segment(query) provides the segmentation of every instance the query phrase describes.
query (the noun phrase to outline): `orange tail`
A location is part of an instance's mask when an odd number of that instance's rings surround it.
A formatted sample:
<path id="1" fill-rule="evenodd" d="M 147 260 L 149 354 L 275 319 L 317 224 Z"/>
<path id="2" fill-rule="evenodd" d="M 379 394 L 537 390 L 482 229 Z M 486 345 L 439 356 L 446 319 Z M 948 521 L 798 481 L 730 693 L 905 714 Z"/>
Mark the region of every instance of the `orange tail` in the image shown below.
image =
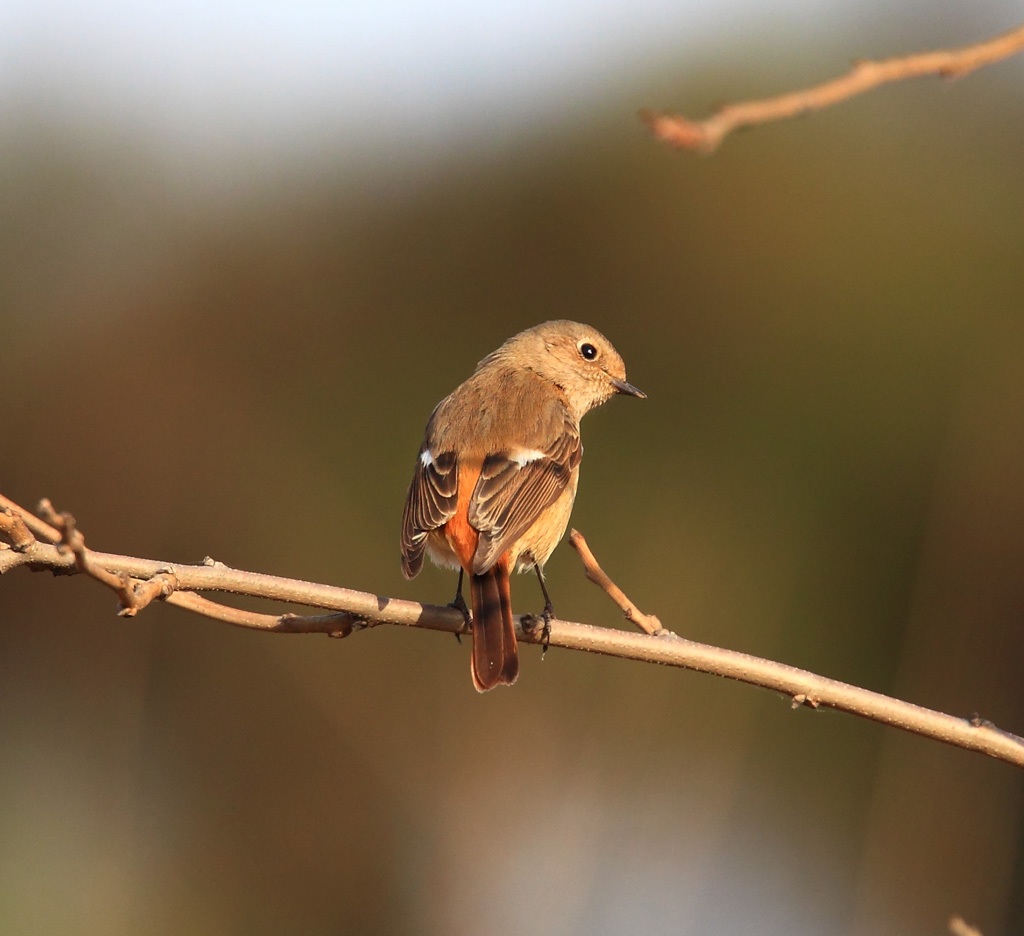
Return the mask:
<path id="1" fill-rule="evenodd" d="M 473 613 L 472 650 L 471 662 L 473 682 L 478 691 L 484 692 L 500 684 L 512 685 L 518 676 L 519 666 L 516 637 L 512 618 L 508 558 L 506 553 L 484 575 L 471 575 L 470 582 Z"/>

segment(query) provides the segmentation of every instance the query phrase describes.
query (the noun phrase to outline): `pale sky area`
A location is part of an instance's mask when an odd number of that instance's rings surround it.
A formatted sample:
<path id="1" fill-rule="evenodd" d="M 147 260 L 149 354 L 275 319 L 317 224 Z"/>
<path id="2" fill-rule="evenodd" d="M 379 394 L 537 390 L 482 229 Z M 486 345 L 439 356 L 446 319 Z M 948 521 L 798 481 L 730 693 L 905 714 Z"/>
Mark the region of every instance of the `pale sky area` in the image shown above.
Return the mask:
<path id="1" fill-rule="evenodd" d="M 265 144 L 329 116 L 339 132 L 398 134 L 414 141 L 475 121 L 504 123 L 565 106 L 566 98 L 585 103 L 649 58 L 659 67 L 717 38 L 755 33 L 768 16 L 790 22 L 804 18 L 809 31 L 836 26 L 856 3 L 835 2 L 822 17 L 822 4 L 799 0 L 773 4 L 768 15 L 749 2 L 708 3 L 691 0 L 636 0 L 630 3 L 596 3 L 585 0 L 452 0 L 428 3 L 406 0 L 331 3 L 222 0 L 218 2 L 25 2 L 0 4 L 0 80 L 7 103 L 30 98 L 89 116 L 120 114 L 153 127 L 191 125 L 198 139 L 225 131 L 244 132 Z"/>
<path id="2" fill-rule="evenodd" d="M 850 57 L 870 53 L 857 40 L 871 25 L 891 31 L 918 17 L 930 23 L 971 11 L 981 39 L 989 30 L 1012 26 L 1012 3 L 901 3 L 898 7 L 861 0 L 780 0 L 769 4 L 746 0 L 634 0 L 630 4 L 581 0 L 437 0 L 354 0 L 347 2 L 236 0 L 165 2 L 0 1 L 0 119 L 25 112 L 56 113 L 67 124 L 128 126 L 160 147 L 188 157 L 226 155 L 238 147 L 295 153 L 317 141 L 342 154 L 389 144 L 431 149 L 453 137 L 470 138 L 509 132 L 575 108 L 588 107 L 612 92 L 670 68 L 698 68 L 737 46 L 769 56 L 781 42 L 791 49 L 793 36 L 831 46 L 852 32 Z"/>

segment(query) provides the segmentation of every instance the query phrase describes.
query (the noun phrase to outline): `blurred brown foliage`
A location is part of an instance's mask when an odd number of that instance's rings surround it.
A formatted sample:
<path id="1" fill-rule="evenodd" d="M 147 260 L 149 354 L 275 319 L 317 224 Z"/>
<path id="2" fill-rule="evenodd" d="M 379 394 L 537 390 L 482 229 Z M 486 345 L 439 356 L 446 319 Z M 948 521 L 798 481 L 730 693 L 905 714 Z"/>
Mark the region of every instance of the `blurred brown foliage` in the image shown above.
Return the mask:
<path id="1" fill-rule="evenodd" d="M 76 131 L 35 118 L 4 144 L 0 175 L 7 202 L 0 228 L 2 491 L 27 505 L 43 495 L 75 513 L 92 547 L 184 562 L 207 554 L 240 567 L 443 602 L 455 583 L 433 569 L 410 585 L 399 576 L 396 530 L 413 459 L 429 409 L 507 335 L 551 316 L 587 320 L 611 337 L 649 398 L 642 406 L 609 405 L 584 426 L 587 454 L 574 518 L 608 569 L 639 604 L 681 634 L 783 660 L 957 714 L 977 712 L 1014 731 L 1024 730 L 1024 309 L 1024 125 L 1019 63 L 943 94 L 922 86 L 895 89 L 829 114 L 738 138 L 709 161 L 683 157 L 654 145 L 617 102 L 540 133 L 422 167 L 381 153 L 378 166 L 297 167 L 269 185 L 212 197 L 170 176 L 160 160 L 111 127 Z M 791 710 L 772 695 L 701 676 L 567 653 L 526 651 L 519 685 L 479 698 L 469 685 L 467 649 L 437 635 L 382 628 L 344 642 L 242 633 L 160 606 L 126 622 L 98 585 L 17 572 L 0 582 L 0 928 L 11 933 L 810 933 L 935 934 L 958 912 L 992 936 L 1024 929 L 1024 784 L 1013 768 L 840 715 Z M 562 546 L 547 568 L 563 616 L 616 626 L 621 622 Z M 517 611 L 540 605 L 533 581 L 514 582 Z M 722 95 L 721 76 L 707 74 L 694 99 Z"/>

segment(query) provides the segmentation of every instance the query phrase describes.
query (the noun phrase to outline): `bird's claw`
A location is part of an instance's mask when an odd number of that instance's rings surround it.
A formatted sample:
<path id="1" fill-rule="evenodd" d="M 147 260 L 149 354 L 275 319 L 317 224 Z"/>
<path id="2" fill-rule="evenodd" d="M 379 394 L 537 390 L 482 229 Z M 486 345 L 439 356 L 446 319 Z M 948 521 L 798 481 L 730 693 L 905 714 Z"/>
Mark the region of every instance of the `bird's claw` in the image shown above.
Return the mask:
<path id="1" fill-rule="evenodd" d="M 533 633 L 540 627 L 542 661 L 550 645 L 551 629 L 551 622 L 556 617 L 552 604 L 548 601 L 540 615 L 531 614 L 523 616 L 523 624 L 529 632 Z"/>
<path id="2" fill-rule="evenodd" d="M 555 616 L 553 608 L 549 600 L 544 607 L 542 614 L 543 623 L 541 648 L 542 646 L 542 660 L 543 660 L 550 645 L 551 629 L 551 622 Z"/>

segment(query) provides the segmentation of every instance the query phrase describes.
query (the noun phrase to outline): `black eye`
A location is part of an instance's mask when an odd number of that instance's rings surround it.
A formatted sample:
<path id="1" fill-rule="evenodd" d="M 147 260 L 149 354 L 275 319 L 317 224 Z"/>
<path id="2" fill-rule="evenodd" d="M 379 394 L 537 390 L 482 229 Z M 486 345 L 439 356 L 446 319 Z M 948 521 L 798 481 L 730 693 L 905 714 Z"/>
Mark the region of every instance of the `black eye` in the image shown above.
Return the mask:
<path id="1" fill-rule="evenodd" d="M 598 353 L 596 348 L 591 343 L 584 343 L 579 346 L 579 350 L 581 354 L 586 360 L 591 361 L 595 359 Z"/>

